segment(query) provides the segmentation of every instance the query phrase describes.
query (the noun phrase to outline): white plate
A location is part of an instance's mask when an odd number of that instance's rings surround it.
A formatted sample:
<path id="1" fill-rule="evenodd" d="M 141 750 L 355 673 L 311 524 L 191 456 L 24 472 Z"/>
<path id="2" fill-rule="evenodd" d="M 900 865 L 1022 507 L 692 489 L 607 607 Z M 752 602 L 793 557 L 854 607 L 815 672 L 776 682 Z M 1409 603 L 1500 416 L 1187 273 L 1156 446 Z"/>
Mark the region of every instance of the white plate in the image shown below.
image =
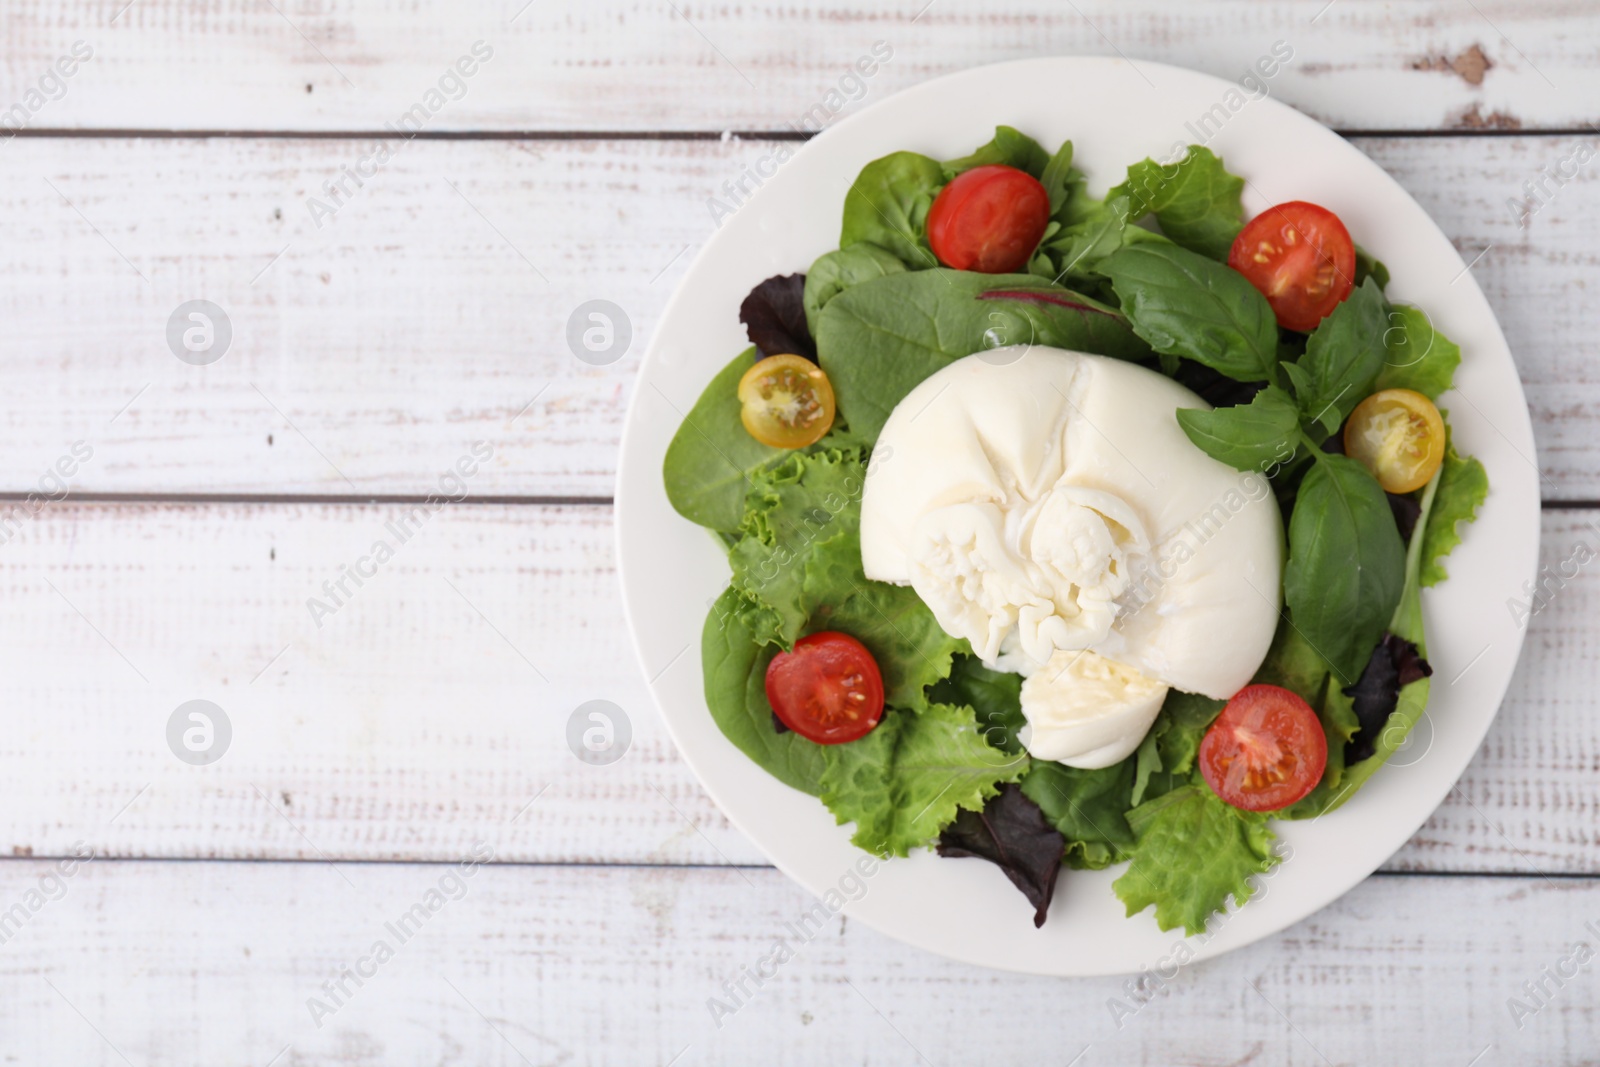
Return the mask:
<path id="1" fill-rule="evenodd" d="M 820 897 L 862 857 L 820 802 L 773 780 L 721 735 L 704 703 L 698 641 L 709 604 L 729 580 L 727 557 L 709 534 L 676 515 L 665 497 L 660 467 L 668 442 L 709 379 L 747 344 L 736 311 L 752 285 L 773 274 L 805 271 L 817 255 L 836 247 L 845 192 L 865 162 L 902 148 L 951 159 L 989 140 L 996 124 L 1014 125 L 1051 149 L 1069 137 L 1096 196 L 1122 178 L 1126 165 L 1149 155 L 1165 159 L 1213 104 L 1239 103 L 1236 85 L 1210 76 L 1152 63 L 1075 56 L 1010 62 L 943 77 L 892 97 L 830 128 L 788 160 L 710 239 L 664 313 L 640 372 L 623 439 L 617 489 L 618 564 L 636 650 L 678 748 L 726 815 L 785 872 Z M 1234 949 L 1274 933 L 1323 907 L 1361 881 L 1411 837 L 1452 787 L 1479 745 L 1509 684 L 1523 637 L 1506 606 L 1537 567 L 1540 493 L 1531 425 L 1516 368 L 1490 308 L 1449 240 L 1397 183 L 1354 147 L 1316 122 L 1269 98 L 1239 106 L 1208 144 L 1247 179 L 1247 216 L 1278 202 L 1303 198 L 1334 209 L 1360 243 L 1391 268 L 1391 297 L 1423 307 L 1464 352 L 1455 391 L 1443 397 L 1460 447 L 1484 461 L 1492 489 L 1486 506 L 1448 562 L 1452 578 L 1423 597 L 1435 683 L 1427 716 L 1410 744 L 1339 811 L 1315 821 L 1275 824 L 1286 858 L 1246 907 L 1213 922 L 1210 937 L 1188 939 L 1197 958 Z M 1172 959 L 1182 931 L 1159 932 L 1150 911 L 1128 918 L 1110 886 L 1119 871 L 1062 872 L 1047 924 L 1035 930 L 1030 907 L 997 867 L 983 861 L 918 854 L 881 865 L 847 913 L 902 941 L 966 962 L 1055 976 L 1127 973 Z M 743 153 L 753 166 L 772 146 L 761 144 Z"/>

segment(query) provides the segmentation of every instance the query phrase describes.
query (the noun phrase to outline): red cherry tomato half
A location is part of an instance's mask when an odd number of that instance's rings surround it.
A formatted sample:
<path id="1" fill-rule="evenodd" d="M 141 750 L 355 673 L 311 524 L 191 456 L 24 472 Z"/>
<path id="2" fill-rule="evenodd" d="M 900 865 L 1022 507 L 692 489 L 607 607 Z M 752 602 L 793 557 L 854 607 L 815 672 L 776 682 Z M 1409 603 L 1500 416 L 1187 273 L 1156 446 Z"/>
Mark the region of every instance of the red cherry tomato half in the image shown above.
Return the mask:
<path id="1" fill-rule="evenodd" d="M 1245 276 L 1267 299 L 1282 327 L 1302 332 L 1311 330 L 1353 291 L 1356 263 L 1354 244 L 1344 224 L 1333 212 L 1309 202 L 1295 201 L 1273 206 L 1252 219 L 1235 239 L 1227 262 Z"/>
<path id="2" fill-rule="evenodd" d="M 884 707 L 884 691 L 880 669 L 870 652 L 857 639 L 839 632 L 824 631 L 797 640 L 792 652 L 779 652 L 770 663 L 765 678 L 766 696 L 779 719 L 793 731 L 818 744 L 835 744 L 856 740 L 872 730 L 880 721 Z"/>
<path id="3" fill-rule="evenodd" d="M 1230 700 L 1201 742 L 1198 757 L 1204 779 L 1221 799 L 1235 807 L 1255 812 L 1279 810 L 1305 797 L 1320 782 L 1327 759 L 1326 739 L 1318 717 L 1299 695 L 1278 686 L 1259 684 L 1246 687 Z"/>
<path id="4" fill-rule="evenodd" d="M 983 165 L 961 173 L 943 188 L 930 209 L 927 222 L 930 245 L 940 262 L 957 269 L 996 274 L 1017 272 L 1025 268 L 1050 219 L 1049 195 L 1039 181 L 1021 170 L 1003 165 Z"/>

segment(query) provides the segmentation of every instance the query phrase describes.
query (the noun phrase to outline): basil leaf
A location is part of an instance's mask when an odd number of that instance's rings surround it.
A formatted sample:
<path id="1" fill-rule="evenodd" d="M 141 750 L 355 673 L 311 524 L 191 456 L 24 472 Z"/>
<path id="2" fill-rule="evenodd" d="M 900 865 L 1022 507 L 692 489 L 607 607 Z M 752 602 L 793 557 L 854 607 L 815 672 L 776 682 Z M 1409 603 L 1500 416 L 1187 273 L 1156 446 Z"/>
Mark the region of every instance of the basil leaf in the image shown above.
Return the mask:
<path id="1" fill-rule="evenodd" d="M 867 164 L 846 194 L 840 241 L 841 249 L 866 240 L 887 250 L 913 269 L 931 268 L 938 264 L 925 239 L 926 217 L 935 193 L 944 180 L 944 169 L 938 161 L 913 152 L 897 152 Z"/>
<path id="2" fill-rule="evenodd" d="M 1388 314 L 1389 327 L 1385 332 L 1386 359 L 1374 384 L 1375 389 L 1404 388 L 1415 390 L 1435 400 L 1452 386 L 1454 373 L 1461 360 L 1460 348 L 1435 329 L 1429 317 L 1421 309 L 1401 304 L 1390 306 Z"/>
<path id="3" fill-rule="evenodd" d="M 837 406 L 853 434 L 868 443 L 874 441 L 894 407 L 919 383 L 954 360 L 987 349 L 1013 344 L 1037 344 L 1130 359 L 1141 358 L 1149 353 L 1119 312 L 1070 290 L 1047 285 L 1031 275 L 988 275 L 941 268 L 890 275 L 861 283 L 839 294 L 825 306 L 818 320 L 819 361 L 834 389 Z"/>
<path id="4" fill-rule="evenodd" d="M 1277 323 L 1266 298 L 1238 272 L 1196 253 L 1162 242 L 1141 242 L 1119 250 L 1104 261 L 1098 271 L 1108 277 L 1134 331 L 1160 353 L 1190 358 L 1238 381 L 1268 380 L 1277 362 Z"/>
<path id="5" fill-rule="evenodd" d="M 675 510 L 691 521 L 718 531 L 736 531 L 743 520 L 745 495 L 752 473 L 785 455 L 787 451 L 760 443 L 745 430 L 741 418 L 741 404 L 737 395 L 738 382 L 751 365 L 755 348 L 746 349 L 715 376 L 686 416 L 664 454 L 663 474 L 667 496 Z"/>
<path id="6" fill-rule="evenodd" d="M 1300 485 L 1289 525 L 1289 556 L 1284 569 L 1284 593 L 1292 621 L 1312 647 L 1330 664 L 1341 687 L 1356 682 L 1373 648 L 1384 633 L 1400 599 L 1405 578 L 1406 555 L 1386 495 L 1361 463 L 1340 455 L 1320 455 Z"/>
<path id="7" fill-rule="evenodd" d="M 807 324 L 813 338 L 816 334 L 821 309 L 836 295 L 855 284 L 888 274 L 906 272 L 906 265 L 891 252 L 869 242 L 860 242 L 823 255 L 814 262 L 805 276 L 803 306 Z"/>
<path id="8" fill-rule="evenodd" d="M 1369 280 L 1340 303 L 1310 334 L 1305 353 L 1296 364 L 1305 374 L 1298 395 L 1301 412 L 1309 421 L 1319 423 L 1329 435 L 1334 432 L 1360 401 L 1370 394 L 1387 355 L 1384 339 L 1387 324 L 1384 297 L 1375 282 Z"/>
<path id="9" fill-rule="evenodd" d="M 1275 463 L 1285 462 L 1293 455 L 1299 427 L 1298 408 L 1288 393 L 1275 385 L 1259 391 L 1249 404 L 1211 410 L 1181 409 L 1176 412 L 1179 424 L 1192 442 L 1209 455 L 1242 471 L 1262 470 Z"/>
<path id="10" fill-rule="evenodd" d="M 1031 137 L 1009 126 L 1001 125 L 996 127 L 993 139 L 968 156 L 945 162 L 943 166 L 946 179 L 952 178 L 961 173 L 979 166 L 1001 164 L 1021 170 L 1039 179 L 1052 157 Z"/>
<path id="11" fill-rule="evenodd" d="M 1136 221 L 1153 212 L 1163 233 L 1180 246 L 1224 262 L 1243 224 L 1242 191 L 1243 179 L 1228 172 L 1220 159 L 1204 146 L 1190 145 L 1184 158 L 1174 164 L 1163 164 L 1148 158 L 1129 167 L 1126 181 L 1108 191 L 1106 200 L 1126 195 L 1130 202 L 1130 221 Z"/>

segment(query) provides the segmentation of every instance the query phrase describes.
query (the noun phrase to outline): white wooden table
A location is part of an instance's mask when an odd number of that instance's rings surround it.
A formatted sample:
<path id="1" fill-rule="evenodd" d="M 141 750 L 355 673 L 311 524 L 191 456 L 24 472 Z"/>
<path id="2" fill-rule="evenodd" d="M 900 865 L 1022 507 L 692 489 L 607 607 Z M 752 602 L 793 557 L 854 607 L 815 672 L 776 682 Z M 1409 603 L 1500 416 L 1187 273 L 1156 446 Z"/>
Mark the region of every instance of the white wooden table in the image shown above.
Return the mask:
<path id="1" fill-rule="evenodd" d="M 1408 846 L 1341 902 L 1267 942 L 1181 973 L 1147 1004 L 1119 980 L 1053 981 L 981 971 L 926 956 L 841 918 L 718 1029 L 706 1008 L 810 902 L 723 819 L 670 746 L 630 653 L 615 586 L 610 508 L 616 444 L 638 359 L 664 300 L 714 226 L 704 202 L 812 107 L 875 40 L 894 49 L 856 108 L 939 73 L 1004 59 L 1051 53 L 1120 53 L 1235 76 L 1279 39 L 1295 49 L 1274 93 L 1348 135 L 1418 198 L 1469 259 L 1511 340 L 1533 409 L 1545 482 L 1544 558 L 1553 565 L 1600 534 L 1600 381 L 1596 355 L 1598 162 L 1581 170 L 1521 225 L 1506 202 L 1594 134 L 1600 114 L 1600 9 L 1552 0 L 1077 0 L 908 0 L 780 5 L 592 0 L 96 0 L 7 0 L 0 126 L 24 128 L 0 146 L 0 539 L 5 719 L 0 739 L 0 1064 L 152 1064 L 1515 1064 L 1596 1062 L 1600 981 L 1593 965 L 1551 981 L 1578 941 L 1600 948 L 1600 730 L 1594 717 L 1600 581 L 1587 569 L 1534 618 L 1517 679 L 1485 746 L 1448 800 Z M 631 749 L 609 767 L 580 764 L 565 744 L 568 716 L 591 698 L 614 701 L 632 721 Z M 635 339 L 622 360 L 598 368 L 573 358 L 565 339 L 568 315 L 592 298 L 625 308 Z M 233 334 L 223 357 L 205 366 L 176 359 L 166 335 L 175 308 L 198 298 L 224 308 Z M 221 707 L 232 737 L 216 762 L 181 763 L 167 742 L 174 709 L 197 698 Z M 477 440 L 494 450 L 466 491 L 401 544 L 385 525 L 416 508 Z M 305 604 L 385 538 L 397 551 L 330 615 L 315 619 Z M 420 101 L 425 132 L 375 167 L 379 139 Z M 427 92 L 480 40 L 493 53 L 428 106 Z M 385 925 L 425 906 L 403 943 Z"/>

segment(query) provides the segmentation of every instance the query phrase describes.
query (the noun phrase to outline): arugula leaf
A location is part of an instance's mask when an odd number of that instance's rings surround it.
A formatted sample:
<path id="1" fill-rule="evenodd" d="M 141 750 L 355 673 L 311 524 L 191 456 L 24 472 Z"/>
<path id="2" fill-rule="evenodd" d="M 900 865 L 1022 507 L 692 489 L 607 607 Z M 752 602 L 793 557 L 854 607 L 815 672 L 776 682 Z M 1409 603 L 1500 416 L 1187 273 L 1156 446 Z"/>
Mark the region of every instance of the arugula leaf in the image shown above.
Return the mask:
<path id="1" fill-rule="evenodd" d="M 834 297 L 821 311 L 817 333 L 819 360 L 833 387 L 838 408 L 853 432 L 869 443 L 874 441 L 894 407 L 921 381 L 958 358 L 1001 345 L 1033 343 L 1123 358 L 1140 358 L 1149 352 L 1119 312 L 1070 290 L 1047 285 L 1031 275 L 990 275 L 939 268 L 891 275 L 859 283 Z"/>
<path id="2" fill-rule="evenodd" d="M 835 629 L 859 639 L 873 655 L 882 672 L 886 702 L 893 707 L 920 709 L 926 702 L 925 689 L 949 675 L 955 654 L 971 652 L 968 642 L 945 634 L 931 611 L 912 588 L 868 580 L 861 570 L 859 538 L 853 530 L 844 530 L 815 545 L 805 563 L 800 598 L 809 610 L 803 634 Z"/>
<path id="3" fill-rule="evenodd" d="M 1279 861 L 1272 851 L 1273 834 L 1264 817 L 1228 806 L 1203 786 L 1189 785 L 1142 804 L 1130 812 L 1127 819 L 1138 840 L 1129 868 L 1112 886 L 1131 916 L 1153 905 L 1158 926 L 1164 931 L 1181 926 L 1189 936 L 1203 931 L 1211 915 L 1226 908 L 1229 897 L 1241 906 L 1255 893 L 1249 877 L 1270 871 Z"/>
<path id="4" fill-rule="evenodd" d="M 1319 423 L 1328 435 L 1336 431 L 1356 405 L 1372 391 L 1373 383 L 1385 361 L 1386 308 L 1380 288 L 1370 280 L 1339 304 L 1310 334 L 1305 353 L 1294 366 L 1302 373 L 1295 378 L 1300 409 L 1309 421 Z"/>
<path id="5" fill-rule="evenodd" d="M 840 241 L 841 249 L 863 241 L 875 244 L 891 253 L 912 269 L 936 267 L 937 261 L 928 246 L 925 229 L 927 215 L 936 191 L 944 182 L 944 169 L 938 161 L 913 152 L 896 152 L 867 164 L 846 194 Z"/>
<path id="6" fill-rule="evenodd" d="M 1340 455 L 1321 454 L 1302 481 L 1289 525 L 1289 557 L 1284 568 L 1284 593 L 1292 621 L 1315 650 L 1327 659 L 1342 685 L 1352 684 L 1359 676 L 1375 643 L 1380 639 L 1400 598 L 1405 577 L 1405 554 L 1387 498 L 1372 475 L 1359 462 Z"/>
<path id="7" fill-rule="evenodd" d="M 1454 373 L 1461 360 L 1460 348 L 1434 328 L 1430 318 L 1421 309 L 1401 304 L 1391 305 L 1388 313 L 1389 327 L 1385 332 L 1386 359 L 1374 385 L 1375 389 L 1406 388 L 1420 392 L 1435 400 L 1452 386 Z"/>
<path id="8" fill-rule="evenodd" d="M 729 550 L 733 587 L 770 610 L 751 621 L 757 640 L 791 647 L 814 609 L 803 595 L 804 565 L 818 545 L 843 534 L 855 539 L 859 526 L 859 501 L 864 488 L 865 466 L 857 452 L 832 450 L 813 454 L 795 453 L 754 475 L 746 499 L 746 513 L 740 528 L 741 537 Z"/>
<path id="9" fill-rule="evenodd" d="M 1037 928 L 1044 924 L 1062 863 L 1065 839 L 1044 817 L 1038 806 L 1025 796 L 1015 784 L 1007 783 L 985 805 L 981 812 L 962 810 L 940 836 L 937 847 L 939 856 L 983 858 L 998 865 L 1035 908 L 1034 924 Z"/>
<path id="10" fill-rule="evenodd" d="M 821 310 L 834 296 L 855 284 L 888 274 L 906 272 L 906 265 L 891 252 L 869 242 L 859 242 L 825 254 L 817 259 L 806 274 L 803 301 L 804 312 L 810 335 L 815 338 Z"/>
<path id="11" fill-rule="evenodd" d="M 1052 761 L 1035 761 L 1020 787 L 1067 840 L 1066 864 L 1077 869 L 1099 869 L 1124 859 L 1136 840 L 1126 818 L 1136 771 L 1134 756 L 1110 767 L 1094 770 L 1074 768 Z"/>
<path id="12" fill-rule="evenodd" d="M 1437 493 L 1423 529 L 1418 581 L 1422 587 L 1432 587 L 1448 577 L 1442 561 L 1461 541 L 1460 526 L 1473 521 L 1479 508 L 1486 499 L 1489 487 L 1485 469 L 1475 457 L 1461 458 L 1447 437 L 1446 455 L 1440 470 Z"/>
<path id="13" fill-rule="evenodd" d="M 1074 153 L 1072 141 L 1066 140 L 1049 160 L 1038 177 L 1048 194 L 1052 219 L 1065 207 L 1075 186 L 1081 186 L 1083 179 L 1081 173 L 1072 168 Z"/>
<path id="14" fill-rule="evenodd" d="M 1165 243 L 1143 242 L 1118 250 L 1101 264 L 1100 272 L 1108 277 L 1133 330 L 1158 352 L 1192 359 L 1238 381 L 1270 380 L 1277 361 L 1278 330 L 1275 317 L 1264 296 L 1239 273 L 1202 255 Z"/>
<path id="15" fill-rule="evenodd" d="M 1021 676 L 1014 673 L 990 670 L 974 655 L 958 655 L 954 663 L 949 677 L 935 684 L 929 692 L 929 699 L 936 702 L 969 706 L 974 709 L 981 731 L 990 744 L 1008 753 L 1024 751 L 1017 735 L 1026 722 L 1020 707 Z"/>
<path id="16" fill-rule="evenodd" d="M 716 599 L 704 625 L 702 636 L 702 659 L 705 696 L 710 714 L 724 735 L 749 758 L 787 785 L 813 795 L 819 795 L 824 765 L 823 747 L 792 732 L 777 733 L 772 709 L 766 698 L 764 683 L 766 669 L 778 648 L 758 645 L 752 624 L 755 606 L 731 586 Z"/>
<path id="17" fill-rule="evenodd" d="M 906 855 L 911 848 L 929 845 L 961 810 L 981 811 L 986 799 L 995 795 L 1003 783 L 1017 781 L 1029 768 L 1028 756 L 1004 754 L 983 741 L 970 708 L 931 703 L 920 713 L 890 711 L 871 733 L 853 742 L 825 747 L 821 798 L 840 824 L 854 822 L 857 828 L 851 842 L 878 855 Z"/>
<path id="18" fill-rule="evenodd" d="M 1009 126 L 998 125 L 992 140 L 964 158 L 944 162 L 943 167 L 947 180 L 965 171 L 979 166 L 1001 164 L 1024 171 L 1037 179 L 1041 177 L 1052 157 L 1031 137 Z"/>
<path id="19" fill-rule="evenodd" d="M 1135 758 L 1135 777 L 1129 806 L 1136 806 L 1146 799 L 1153 799 L 1185 784 L 1191 772 L 1197 752 L 1206 732 L 1227 702 L 1173 689 L 1169 691 L 1158 716 L 1137 751 Z"/>
<path id="20" fill-rule="evenodd" d="M 752 474 L 785 455 L 787 451 L 762 444 L 745 431 L 740 416 L 741 404 L 737 396 L 738 382 L 753 361 L 755 348 L 746 349 L 713 378 L 687 415 L 668 446 L 662 467 L 667 497 L 680 516 L 717 531 L 737 531 L 743 519 L 745 494 Z"/>
<path id="21" fill-rule="evenodd" d="M 1124 195 L 1130 200 L 1130 223 L 1154 212 L 1163 234 L 1180 246 L 1219 261 L 1226 260 L 1233 242 L 1243 226 L 1242 195 L 1244 180 L 1228 172 L 1220 159 L 1204 146 L 1190 145 L 1184 158 L 1173 164 L 1163 164 L 1148 158 L 1129 167 L 1126 181 L 1108 191 L 1107 200 Z"/>
<path id="22" fill-rule="evenodd" d="M 1118 197 L 1102 205 L 1096 205 L 1084 219 L 1066 227 L 1046 239 L 1041 247 L 1045 253 L 1053 258 L 1052 280 L 1067 278 L 1077 283 L 1103 284 L 1098 275 L 1098 268 L 1103 260 L 1123 247 L 1129 235 L 1127 218 L 1128 204 L 1126 198 Z"/>
<path id="23" fill-rule="evenodd" d="M 1211 410 L 1179 409 L 1176 414 L 1178 423 L 1192 442 L 1208 455 L 1241 471 L 1257 471 L 1292 457 L 1298 440 L 1299 418 L 1295 402 L 1287 392 L 1276 386 L 1269 386 L 1256 394 L 1249 404 Z"/>

